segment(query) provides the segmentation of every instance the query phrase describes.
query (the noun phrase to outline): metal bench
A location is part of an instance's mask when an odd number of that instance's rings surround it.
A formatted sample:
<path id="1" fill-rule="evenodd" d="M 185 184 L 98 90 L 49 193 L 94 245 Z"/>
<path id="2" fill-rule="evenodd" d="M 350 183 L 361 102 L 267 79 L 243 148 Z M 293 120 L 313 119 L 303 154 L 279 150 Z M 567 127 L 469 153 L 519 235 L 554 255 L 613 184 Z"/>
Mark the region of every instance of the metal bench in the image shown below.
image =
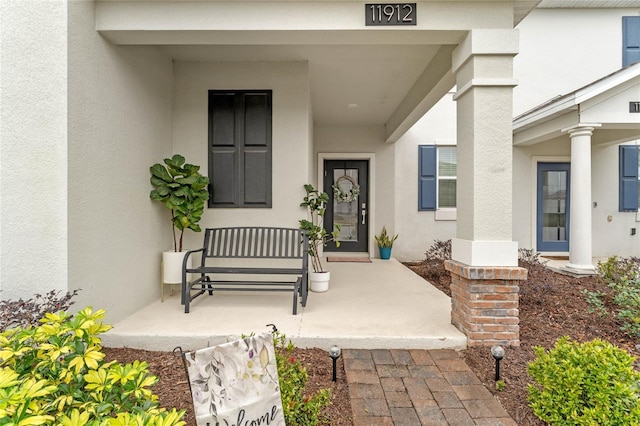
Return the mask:
<path id="1" fill-rule="evenodd" d="M 188 251 L 183 262 L 182 273 L 182 303 L 185 308 L 185 313 L 189 313 L 190 302 L 207 291 L 212 296 L 215 290 L 254 291 L 291 291 L 293 295 L 293 315 L 297 314 L 298 295 L 300 295 L 302 307 L 306 306 L 308 291 L 308 257 L 309 243 L 307 234 L 296 228 L 260 227 L 225 227 L 223 228 L 209 228 L 204 231 L 204 244 L 202 248 Z M 294 275 L 297 279 L 290 281 L 261 280 L 245 278 L 257 278 L 264 275 Z M 201 258 L 198 266 L 188 266 L 190 258 Z M 233 274 L 245 276 L 235 280 L 220 279 L 231 278 Z M 197 275 L 196 279 L 188 280 L 189 273 Z M 292 265 L 282 265 L 289 262 Z"/>

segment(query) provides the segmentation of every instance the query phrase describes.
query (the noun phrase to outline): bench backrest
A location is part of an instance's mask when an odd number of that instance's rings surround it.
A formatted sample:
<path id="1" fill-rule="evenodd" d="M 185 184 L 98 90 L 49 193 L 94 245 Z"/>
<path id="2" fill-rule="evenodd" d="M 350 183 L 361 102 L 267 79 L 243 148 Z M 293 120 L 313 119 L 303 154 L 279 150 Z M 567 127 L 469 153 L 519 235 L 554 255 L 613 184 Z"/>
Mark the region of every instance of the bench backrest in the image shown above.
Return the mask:
<path id="1" fill-rule="evenodd" d="M 206 228 L 205 233 L 204 246 L 205 250 L 204 257 L 211 258 L 259 258 L 306 259 L 308 254 L 308 238 L 300 229 L 294 228 L 264 227 L 226 227 L 222 228 Z"/>

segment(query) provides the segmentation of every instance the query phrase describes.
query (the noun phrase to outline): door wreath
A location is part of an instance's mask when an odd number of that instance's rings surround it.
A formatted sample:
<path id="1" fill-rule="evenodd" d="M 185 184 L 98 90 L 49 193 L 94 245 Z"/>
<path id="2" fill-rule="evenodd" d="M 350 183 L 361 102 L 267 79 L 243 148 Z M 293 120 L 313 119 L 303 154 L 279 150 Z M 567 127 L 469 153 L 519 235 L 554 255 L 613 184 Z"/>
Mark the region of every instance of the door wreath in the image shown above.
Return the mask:
<path id="1" fill-rule="evenodd" d="M 360 187 L 355 181 L 352 177 L 345 175 L 338 178 L 332 186 L 334 193 L 334 199 L 339 202 L 351 202 L 357 200 L 358 196 L 360 192 Z M 350 189 L 343 188 L 348 184 Z"/>

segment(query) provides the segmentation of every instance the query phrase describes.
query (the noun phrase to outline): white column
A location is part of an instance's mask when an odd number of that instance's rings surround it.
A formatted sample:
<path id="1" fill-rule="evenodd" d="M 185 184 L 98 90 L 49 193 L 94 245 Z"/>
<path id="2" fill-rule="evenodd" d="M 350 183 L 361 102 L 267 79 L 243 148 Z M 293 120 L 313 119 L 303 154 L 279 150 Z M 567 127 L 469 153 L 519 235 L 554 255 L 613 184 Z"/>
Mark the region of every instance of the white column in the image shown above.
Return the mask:
<path id="1" fill-rule="evenodd" d="M 512 63 L 518 47 L 517 29 L 480 29 L 471 31 L 453 53 L 453 71 L 456 77 L 457 92 L 454 98 L 457 103 L 457 136 L 458 156 L 457 221 L 456 238 L 452 240 L 452 259 L 468 266 L 494 266 L 509 267 L 518 265 L 517 242 L 512 241 L 512 93 L 517 81 L 513 78 Z"/>
<path id="2" fill-rule="evenodd" d="M 570 185 L 570 210 L 569 261 L 564 268 L 574 273 L 585 274 L 592 274 L 596 272 L 592 262 L 592 210 L 591 187 L 591 137 L 595 128 L 601 125 L 590 123 L 586 124 L 582 123 L 563 130 L 571 136 L 571 162 Z"/>

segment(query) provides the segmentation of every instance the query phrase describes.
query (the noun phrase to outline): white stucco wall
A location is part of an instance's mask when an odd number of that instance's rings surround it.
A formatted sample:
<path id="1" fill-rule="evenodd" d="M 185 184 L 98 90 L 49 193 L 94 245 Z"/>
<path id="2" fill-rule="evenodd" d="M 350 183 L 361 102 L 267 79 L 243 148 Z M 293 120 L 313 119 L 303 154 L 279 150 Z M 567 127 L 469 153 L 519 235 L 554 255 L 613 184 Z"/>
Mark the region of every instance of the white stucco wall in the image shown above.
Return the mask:
<path id="1" fill-rule="evenodd" d="M 449 93 L 428 112 L 421 120 L 396 142 L 395 146 L 396 180 L 394 184 L 396 227 L 399 238 L 394 247 L 393 256 L 401 260 L 417 260 L 424 259 L 424 254 L 435 240 L 448 240 L 454 237 L 456 232 L 455 212 L 448 212 L 444 215 L 439 214 L 437 221 L 435 211 L 418 211 L 418 145 L 450 145 L 456 143 L 456 105 L 453 99 L 453 93 Z"/>
<path id="2" fill-rule="evenodd" d="M 0 138 L 0 298 L 7 299 L 29 298 L 36 294 L 52 290 L 66 291 L 67 287 L 67 109 L 66 105 L 67 83 L 67 6 L 64 0 L 42 1 L 1 1 L 0 6 Z"/>
<path id="3" fill-rule="evenodd" d="M 309 112 L 310 108 L 308 66 L 307 62 L 176 62 L 175 68 L 174 152 L 185 156 L 188 162 L 200 165 L 204 175 L 208 172 L 208 118 L 207 114 L 208 90 L 223 89 L 237 90 L 272 89 L 272 154 L 273 168 L 272 182 L 273 188 L 272 208 L 249 209 L 221 208 L 206 209 L 200 227 L 258 225 L 297 227 L 299 219 L 305 217 L 305 210 L 299 207 L 304 195 L 303 184 L 307 183 L 309 178 L 310 126 Z M 203 235 L 190 232 L 185 234 L 185 247 L 201 247 Z"/>
<path id="4" fill-rule="evenodd" d="M 514 115 L 516 116 L 556 96 L 566 94 L 622 68 L 622 16 L 638 16 L 640 9 L 594 9 L 534 9 L 519 25 L 521 52 L 514 58 L 514 74 L 520 83 L 514 90 Z"/>
<path id="5" fill-rule="evenodd" d="M 150 200 L 149 166 L 172 154 L 173 65 L 171 60 L 156 47 L 113 46 L 95 31 L 93 2 L 69 2 L 69 180 L 68 184 L 69 210 L 69 288 L 82 288 L 76 306 L 90 305 L 107 310 L 107 320 L 113 323 L 160 297 L 160 253 L 171 244 L 169 213 L 164 207 Z"/>
<path id="6" fill-rule="evenodd" d="M 598 204 L 592 209 L 593 245 L 593 257 L 606 257 L 616 254 L 624 256 L 640 256 L 640 213 L 618 212 L 618 174 L 619 148 L 617 144 L 612 146 L 596 147 L 592 150 L 593 167 L 592 172 L 592 190 L 593 196 L 592 201 Z M 636 234 L 631 236 L 631 228 L 635 228 Z M 627 143 L 640 145 L 640 141 Z"/>

